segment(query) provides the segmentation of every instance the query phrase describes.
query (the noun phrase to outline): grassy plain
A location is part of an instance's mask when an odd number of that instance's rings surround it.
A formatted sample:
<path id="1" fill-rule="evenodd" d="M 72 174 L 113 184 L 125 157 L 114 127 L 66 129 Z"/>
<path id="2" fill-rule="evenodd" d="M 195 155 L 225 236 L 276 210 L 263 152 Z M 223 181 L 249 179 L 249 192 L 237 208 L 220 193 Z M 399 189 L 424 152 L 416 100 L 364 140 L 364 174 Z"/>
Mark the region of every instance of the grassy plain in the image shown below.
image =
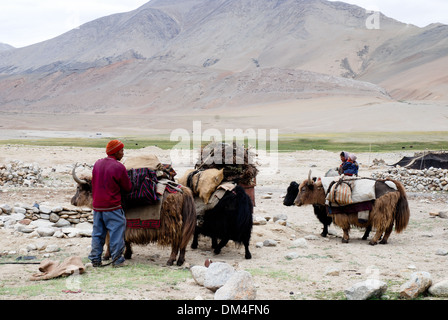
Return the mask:
<path id="1" fill-rule="evenodd" d="M 337 151 L 347 149 L 357 152 L 387 152 L 403 150 L 414 150 L 418 151 L 431 150 L 448 150 L 448 131 L 438 131 L 436 132 L 363 132 L 313 134 L 287 134 L 279 135 L 278 144 L 278 150 L 281 152 L 290 152 L 304 150 L 318 150 Z M 33 139 L 1 140 L 0 144 L 15 144 L 46 146 L 61 146 L 102 148 L 112 139 L 121 139 L 125 144 L 127 149 L 138 149 L 150 146 L 156 146 L 165 150 L 169 150 L 179 144 L 179 141 L 170 141 L 169 135 L 162 135 L 158 136 L 124 137 L 80 138 L 55 138 Z M 258 148 L 263 149 L 265 144 L 268 150 L 271 150 L 271 146 L 270 141 L 264 142 L 258 141 Z M 203 145 L 209 142 L 203 141 Z M 190 146 L 192 149 L 193 145 L 191 142 Z"/>

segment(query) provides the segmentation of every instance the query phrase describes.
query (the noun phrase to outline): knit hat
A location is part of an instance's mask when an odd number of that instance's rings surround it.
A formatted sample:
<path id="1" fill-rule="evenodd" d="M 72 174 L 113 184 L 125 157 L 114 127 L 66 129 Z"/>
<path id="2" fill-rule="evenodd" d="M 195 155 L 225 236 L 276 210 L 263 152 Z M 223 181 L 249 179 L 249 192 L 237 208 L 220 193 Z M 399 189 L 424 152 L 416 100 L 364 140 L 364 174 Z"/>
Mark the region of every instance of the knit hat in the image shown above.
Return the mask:
<path id="1" fill-rule="evenodd" d="M 357 160 L 357 156 L 355 154 L 351 153 L 349 156 L 349 157 L 352 161 L 356 161 Z"/>
<path id="2" fill-rule="evenodd" d="M 106 151 L 107 155 L 110 156 L 118 152 L 122 149 L 124 148 L 124 144 L 121 141 L 117 140 L 112 140 L 107 144 Z"/>

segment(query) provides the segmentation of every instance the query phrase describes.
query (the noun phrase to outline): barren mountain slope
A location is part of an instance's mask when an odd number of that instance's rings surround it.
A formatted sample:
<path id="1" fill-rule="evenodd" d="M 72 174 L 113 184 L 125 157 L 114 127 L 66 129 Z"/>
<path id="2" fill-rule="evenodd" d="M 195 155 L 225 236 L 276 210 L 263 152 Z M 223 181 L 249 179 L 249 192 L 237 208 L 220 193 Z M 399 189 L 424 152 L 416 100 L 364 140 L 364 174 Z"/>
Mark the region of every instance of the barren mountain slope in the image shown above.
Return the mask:
<path id="1" fill-rule="evenodd" d="M 178 115 L 190 115 L 194 112 L 228 110 L 240 112 L 255 105 L 276 105 L 297 100 L 327 97 L 344 97 L 349 101 L 363 96 L 369 101 L 389 101 L 391 96 L 400 99 L 443 99 L 447 97 L 446 62 L 448 26 L 435 25 L 422 29 L 380 15 L 380 30 L 371 30 L 365 25 L 370 13 L 359 7 L 343 3 L 320 0 L 187 0 L 154 0 L 133 11 L 109 16 L 93 21 L 53 39 L 31 46 L 0 53 L 0 111 L 54 113 L 96 113 L 147 114 L 165 112 Z"/>

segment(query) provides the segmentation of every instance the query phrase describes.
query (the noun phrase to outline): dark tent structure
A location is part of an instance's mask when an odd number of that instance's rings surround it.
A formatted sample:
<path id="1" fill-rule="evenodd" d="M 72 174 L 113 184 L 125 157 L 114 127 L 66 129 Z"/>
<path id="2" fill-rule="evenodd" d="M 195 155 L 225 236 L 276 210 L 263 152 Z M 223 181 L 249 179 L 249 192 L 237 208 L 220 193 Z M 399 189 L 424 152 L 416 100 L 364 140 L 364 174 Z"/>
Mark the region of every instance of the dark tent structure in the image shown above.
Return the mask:
<path id="1" fill-rule="evenodd" d="M 443 152 L 439 153 L 433 152 L 423 153 L 417 154 L 413 157 L 403 157 L 401 160 L 391 166 L 398 166 L 403 167 L 409 169 L 416 169 L 418 170 L 427 169 L 431 167 L 436 168 L 448 169 L 448 153 Z"/>

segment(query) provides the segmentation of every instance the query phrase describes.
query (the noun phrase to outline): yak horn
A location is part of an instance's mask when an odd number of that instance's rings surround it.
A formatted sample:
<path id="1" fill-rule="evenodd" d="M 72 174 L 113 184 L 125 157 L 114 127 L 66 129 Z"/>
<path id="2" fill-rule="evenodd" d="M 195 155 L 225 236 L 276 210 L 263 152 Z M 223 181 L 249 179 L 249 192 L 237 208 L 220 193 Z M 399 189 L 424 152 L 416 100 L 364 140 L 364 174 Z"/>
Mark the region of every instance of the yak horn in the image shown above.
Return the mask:
<path id="1" fill-rule="evenodd" d="M 87 184 L 87 181 L 83 180 L 81 180 L 81 179 L 77 177 L 76 172 L 76 168 L 78 167 L 78 163 L 76 163 L 72 171 L 72 174 L 73 178 L 75 181 L 76 182 L 81 185 L 86 184 Z"/>
<path id="2" fill-rule="evenodd" d="M 311 184 L 312 183 L 311 178 L 312 171 L 310 169 L 308 176 L 308 184 Z"/>

